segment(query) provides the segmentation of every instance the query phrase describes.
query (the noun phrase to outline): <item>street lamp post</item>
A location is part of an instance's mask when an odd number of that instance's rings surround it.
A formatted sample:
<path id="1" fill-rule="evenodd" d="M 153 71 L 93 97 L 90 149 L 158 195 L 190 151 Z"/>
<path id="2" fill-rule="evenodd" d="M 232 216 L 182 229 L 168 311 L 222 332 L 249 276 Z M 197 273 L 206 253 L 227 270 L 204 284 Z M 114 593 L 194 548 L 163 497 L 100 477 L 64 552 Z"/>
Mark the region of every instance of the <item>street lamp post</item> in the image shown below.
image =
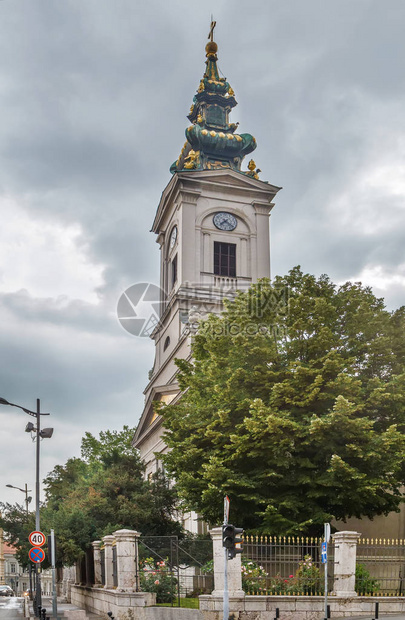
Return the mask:
<path id="1" fill-rule="evenodd" d="M 32 491 L 27 488 L 27 483 L 25 483 L 25 489 L 22 489 L 18 487 L 14 486 L 10 484 L 7 484 L 6 487 L 15 489 L 19 490 L 24 493 L 25 493 L 26 513 L 28 518 L 29 511 L 28 507 L 30 502 L 32 498 L 28 496 L 28 493 Z"/>
<path id="2" fill-rule="evenodd" d="M 51 415 L 48 413 L 40 413 L 40 399 L 37 399 L 37 404 L 36 413 L 19 405 L 8 402 L 6 399 L 0 397 L 0 404 L 13 406 L 22 410 L 29 415 L 36 418 L 36 427 L 30 421 L 27 425 L 25 431 L 28 432 L 36 432 L 36 517 L 36 530 L 40 531 L 40 462 L 40 438 L 50 438 L 53 433 L 53 428 L 45 428 L 41 431 L 40 424 L 40 416 L 45 415 Z M 38 615 L 38 608 L 42 606 L 41 579 L 41 568 L 40 563 L 35 563 L 36 583 L 36 597 L 35 614 Z"/>

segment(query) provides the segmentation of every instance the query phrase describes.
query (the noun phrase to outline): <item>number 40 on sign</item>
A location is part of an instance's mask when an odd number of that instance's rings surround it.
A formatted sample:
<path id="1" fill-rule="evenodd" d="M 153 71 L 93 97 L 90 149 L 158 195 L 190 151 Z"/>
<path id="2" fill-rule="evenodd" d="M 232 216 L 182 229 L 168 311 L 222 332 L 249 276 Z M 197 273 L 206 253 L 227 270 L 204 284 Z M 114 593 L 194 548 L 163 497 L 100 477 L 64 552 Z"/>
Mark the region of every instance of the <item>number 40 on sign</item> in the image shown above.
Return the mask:
<path id="1" fill-rule="evenodd" d="M 45 536 L 42 532 L 38 531 L 34 531 L 32 532 L 31 532 L 28 539 L 31 545 L 35 546 L 36 547 L 40 547 L 44 545 L 46 541 L 46 537 Z"/>

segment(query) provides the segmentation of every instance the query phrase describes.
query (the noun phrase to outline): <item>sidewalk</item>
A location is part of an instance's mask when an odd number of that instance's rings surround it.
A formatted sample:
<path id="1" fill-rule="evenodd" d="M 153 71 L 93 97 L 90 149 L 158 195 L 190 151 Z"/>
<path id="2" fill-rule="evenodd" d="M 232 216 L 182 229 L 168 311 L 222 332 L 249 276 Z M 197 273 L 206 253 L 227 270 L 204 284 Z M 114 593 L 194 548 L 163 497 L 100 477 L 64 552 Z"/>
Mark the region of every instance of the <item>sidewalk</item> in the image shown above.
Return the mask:
<path id="1" fill-rule="evenodd" d="M 57 618 L 63 620 L 64 612 L 67 611 L 79 610 L 82 609 L 70 603 L 62 602 L 58 600 L 57 605 Z M 53 617 L 52 612 L 52 598 L 48 597 L 42 597 L 42 607 L 46 609 L 46 616 L 52 620 Z M 92 613 L 88 611 L 83 610 L 86 614 L 87 620 L 110 620 L 107 614 L 103 615 Z M 30 612 L 32 612 L 32 605 L 31 607 Z"/>

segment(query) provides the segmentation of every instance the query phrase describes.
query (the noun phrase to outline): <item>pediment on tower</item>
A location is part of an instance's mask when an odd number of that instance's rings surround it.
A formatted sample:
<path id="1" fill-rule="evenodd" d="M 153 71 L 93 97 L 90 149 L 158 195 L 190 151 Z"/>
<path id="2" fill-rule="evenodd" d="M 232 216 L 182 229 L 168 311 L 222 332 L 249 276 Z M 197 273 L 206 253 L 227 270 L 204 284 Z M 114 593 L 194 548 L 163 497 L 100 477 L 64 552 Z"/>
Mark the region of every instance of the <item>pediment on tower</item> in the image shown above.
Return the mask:
<path id="1" fill-rule="evenodd" d="M 184 171 L 174 174 L 162 194 L 153 224 L 152 231 L 158 235 L 164 225 L 165 215 L 169 206 L 176 202 L 196 202 L 200 196 L 208 195 L 213 192 L 226 192 L 245 195 L 247 201 L 270 206 L 277 193 L 281 188 L 264 181 L 252 177 L 247 174 L 230 169 L 191 171 Z"/>

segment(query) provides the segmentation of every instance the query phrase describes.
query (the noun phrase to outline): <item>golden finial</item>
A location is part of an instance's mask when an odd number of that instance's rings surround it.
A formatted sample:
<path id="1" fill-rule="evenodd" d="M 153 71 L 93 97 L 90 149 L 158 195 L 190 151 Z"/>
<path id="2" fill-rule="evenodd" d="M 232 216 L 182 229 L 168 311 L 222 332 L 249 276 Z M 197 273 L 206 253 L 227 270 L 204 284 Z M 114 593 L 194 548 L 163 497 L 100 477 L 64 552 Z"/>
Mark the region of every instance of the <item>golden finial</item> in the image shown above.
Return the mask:
<path id="1" fill-rule="evenodd" d="M 205 88 L 204 81 L 205 80 L 201 79 L 197 92 L 199 93 L 203 91 Z"/>
<path id="2" fill-rule="evenodd" d="M 235 93 L 231 86 L 229 86 L 228 91 L 229 96 L 234 97 L 235 95 Z"/>

